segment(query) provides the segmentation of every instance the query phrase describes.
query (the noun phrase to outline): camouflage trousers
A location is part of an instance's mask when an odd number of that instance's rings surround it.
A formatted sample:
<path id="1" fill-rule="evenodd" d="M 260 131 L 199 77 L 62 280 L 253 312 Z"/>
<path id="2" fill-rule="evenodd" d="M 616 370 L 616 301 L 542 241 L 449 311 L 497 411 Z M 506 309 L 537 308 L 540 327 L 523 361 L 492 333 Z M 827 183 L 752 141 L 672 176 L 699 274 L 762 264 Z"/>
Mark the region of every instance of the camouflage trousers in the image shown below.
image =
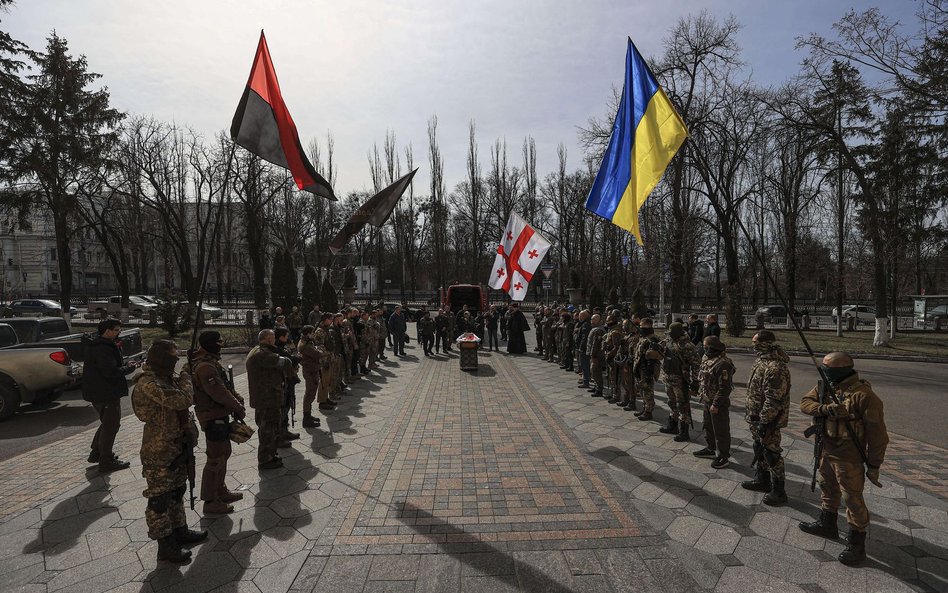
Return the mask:
<path id="1" fill-rule="evenodd" d="M 345 365 L 343 356 L 335 354 L 332 358 L 331 369 L 330 375 L 332 380 L 331 385 L 330 396 L 341 394 L 342 388 L 342 383 L 344 379 L 344 367 Z"/>
<path id="2" fill-rule="evenodd" d="M 654 379 L 649 378 L 644 379 L 639 378 L 636 382 L 637 390 L 643 401 L 643 413 L 651 413 L 654 409 L 655 405 L 654 390 Z"/>
<path id="3" fill-rule="evenodd" d="M 842 499 L 846 506 L 846 518 L 849 525 L 854 531 L 865 532 L 870 522 L 870 516 L 864 500 L 863 493 L 865 482 L 864 467 L 861 462 L 856 463 L 836 460 L 830 460 L 825 454 L 820 462 L 818 480 L 821 491 L 821 505 L 823 510 L 836 512 Z"/>
<path id="4" fill-rule="evenodd" d="M 670 410 L 670 418 L 676 420 L 681 424 L 686 424 L 690 425 L 692 422 L 689 393 L 682 379 L 675 377 L 665 377 L 664 383 Z"/>
<path id="5" fill-rule="evenodd" d="M 591 365 L 591 371 L 592 379 L 595 383 L 597 392 L 602 393 L 604 386 L 603 370 L 604 362 L 601 357 L 590 357 Z"/>
<path id="6" fill-rule="evenodd" d="M 272 459 L 277 454 L 277 447 L 281 431 L 282 410 L 279 406 L 272 408 L 261 408 L 255 409 L 255 421 L 258 427 L 257 434 L 259 440 L 258 447 L 258 463 L 263 463 Z"/>
<path id="7" fill-rule="evenodd" d="M 624 405 L 634 405 L 636 394 L 635 384 L 632 377 L 631 368 L 627 365 L 622 365 L 617 367 L 617 374 L 618 372 L 617 382 L 621 400 Z"/>
<path id="8" fill-rule="evenodd" d="M 187 524 L 183 501 L 187 488 L 187 468 L 183 466 L 172 468 L 157 466 L 145 465 L 142 469 L 142 474 L 146 481 L 146 490 L 142 493 L 148 501 L 145 512 L 145 516 L 149 538 L 155 540 L 170 536 L 173 529 Z"/>
<path id="9" fill-rule="evenodd" d="M 304 416 L 311 416 L 313 403 L 317 400 L 321 381 L 320 374 L 317 370 L 308 370 L 304 368 L 303 372 L 303 376 L 305 383 L 305 388 L 303 402 L 303 410 Z"/>
<path id="10" fill-rule="evenodd" d="M 759 456 L 758 462 L 756 467 L 761 471 L 769 471 L 773 479 L 780 480 L 785 480 L 785 469 L 784 460 L 782 456 L 781 439 L 781 433 L 780 428 L 776 428 L 766 435 L 761 436 L 754 424 L 750 424 L 750 431 L 753 438 L 753 444 L 755 456 Z"/>
<path id="11" fill-rule="evenodd" d="M 558 350 L 554 336 L 551 335 L 548 339 L 545 335 L 544 338 L 544 351 L 543 360 L 551 361 L 555 360 L 558 353 Z"/>
<path id="12" fill-rule="evenodd" d="M 570 345 L 566 342 L 561 342 L 559 350 L 559 359 L 561 364 L 568 367 L 573 368 L 573 349 L 568 346 Z"/>

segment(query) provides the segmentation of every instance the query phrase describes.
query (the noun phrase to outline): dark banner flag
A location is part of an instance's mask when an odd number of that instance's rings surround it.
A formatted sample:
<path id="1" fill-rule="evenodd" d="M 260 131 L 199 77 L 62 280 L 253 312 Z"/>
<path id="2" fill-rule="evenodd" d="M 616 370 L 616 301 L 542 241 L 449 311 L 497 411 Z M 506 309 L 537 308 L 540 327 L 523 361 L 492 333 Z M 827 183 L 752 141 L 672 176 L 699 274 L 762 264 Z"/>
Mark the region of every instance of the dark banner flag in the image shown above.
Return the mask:
<path id="1" fill-rule="evenodd" d="M 400 198 L 411 182 L 417 168 L 410 172 L 379 192 L 354 212 L 347 223 L 333 239 L 330 243 L 330 249 L 334 255 L 339 253 L 348 241 L 362 230 L 368 224 L 380 228 L 390 216 Z"/>
<path id="2" fill-rule="evenodd" d="M 300 142 L 296 127 L 282 97 L 274 67 L 272 63 L 263 30 L 260 39 L 248 82 L 234 116 L 231 128 L 231 138 L 235 143 L 267 161 L 290 170 L 299 189 L 336 201 L 331 185 L 318 174 L 306 156 Z"/>

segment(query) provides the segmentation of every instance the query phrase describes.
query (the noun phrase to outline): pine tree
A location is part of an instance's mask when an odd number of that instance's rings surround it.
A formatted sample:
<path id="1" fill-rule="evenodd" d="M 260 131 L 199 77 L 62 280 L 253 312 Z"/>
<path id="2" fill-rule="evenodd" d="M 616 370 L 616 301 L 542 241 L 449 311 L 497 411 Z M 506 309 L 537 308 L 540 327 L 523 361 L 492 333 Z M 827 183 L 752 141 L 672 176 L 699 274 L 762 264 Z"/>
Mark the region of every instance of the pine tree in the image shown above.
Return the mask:
<path id="1" fill-rule="evenodd" d="M 299 305 L 299 291 L 296 267 L 294 264 L 292 254 L 288 251 L 284 251 L 284 268 L 286 304 L 284 309 L 289 312 L 293 306 Z"/>
<path id="2" fill-rule="evenodd" d="M 330 282 L 329 277 L 329 273 L 324 277 L 321 294 L 321 308 L 323 312 L 335 312 L 339 310 L 339 305 L 335 289 Z"/>
<path id="3" fill-rule="evenodd" d="M 305 317 L 312 310 L 313 304 L 320 304 L 320 285 L 318 275 L 313 267 L 308 263 L 304 269 L 302 282 L 301 301 L 301 309 Z"/>

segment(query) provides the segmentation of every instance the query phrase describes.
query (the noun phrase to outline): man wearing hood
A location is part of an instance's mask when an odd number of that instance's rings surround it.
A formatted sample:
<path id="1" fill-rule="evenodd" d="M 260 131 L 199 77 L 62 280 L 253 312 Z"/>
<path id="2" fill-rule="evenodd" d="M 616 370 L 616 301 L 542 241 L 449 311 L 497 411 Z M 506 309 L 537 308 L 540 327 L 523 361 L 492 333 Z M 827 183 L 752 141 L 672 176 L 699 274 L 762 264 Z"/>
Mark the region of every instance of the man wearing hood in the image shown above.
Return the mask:
<path id="1" fill-rule="evenodd" d="M 220 362 L 220 353 L 224 343 L 223 338 L 218 331 L 203 331 L 198 338 L 199 348 L 195 353 L 190 366 L 194 391 L 194 402 L 197 419 L 205 435 L 207 460 L 201 479 L 201 498 L 204 502 L 203 509 L 204 514 L 225 514 L 233 511 L 231 503 L 243 499 L 243 494 L 230 492 L 225 483 L 228 460 L 232 453 L 230 437 L 230 415 L 242 420 L 246 413 L 243 398 L 234 391 L 226 371 Z"/>
<path id="2" fill-rule="evenodd" d="M 726 345 L 715 335 L 703 339 L 704 354 L 700 366 L 698 378 L 698 392 L 700 401 L 704 406 L 703 426 L 707 444 L 705 448 L 694 453 L 696 457 L 715 459 L 710 466 L 715 469 L 725 469 L 729 464 L 731 440 L 729 419 L 730 397 L 733 387 L 734 365 L 725 353 Z"/>
<path id="3" fill-rule="evenodd" d="M 744 489 L 768 493 L 762 498 L 765 505 L 780 506 L 786 503 L 784 460 L 781 455 L 781 429 L 788 426 L 791 380 L 788 364 L 789 358 L 776 341 L 775 333 L 763 329 L 753 336 L 752 341 L 756 354 L 756 360 L 750 372 L 747 388 L 745 415 L 753 441 L 755 468 L 754 479 L 741 483 Z"/>
<path id="4" fill-rule="evenodd" d="M 207 531 L 189 531 L 184 508 L 184 496 L 187 490 L 188 464 L 186 450 L 197 445 L 198 429 L 189 410 L 193 403 L 192 375 L 186 370 L 175 373 L 178 357 L 175 343 L 169 340 L 156 340 L 149 349 L 143 373 L 136 378 L 131 398 L 135 415 L 144 423 L 141 451 L 142 474 L 147 486 L 143 494 L 148 500 L 145 515 L 149 538 L 159 541 L 157 559 L 177 563 L 185 563 L 190 560 L 191 552 L 182 550 L 182 546 L 195 544 L 207 538 Z"/>
<path id="5" fill-rule="evenodd" d="M 121 349 L 116 341 L 121 331 L 121 323 L 115 319 L 105 319 L 98 324 L 97 333 L 93 338 L 84 337 L 85 357 L 83 372 L 82 394 L 83 399 L 92 403 L 100 418 L 100 425 L 95 434 L 91 446 L 88 463 L 99 463 L 99 471 L 104 473 L 128 468 L 130 463 L 118 459 L 113 452 L 113 446 L 121 422 L 121 398 L 128 396 L 128 385 L 126 377 L 139 366 L 135 364 L 125 365 Z"/>
<path id="6" fill-rule="evenodd" d="M 658 431 L 665 434 L 677 434 L 673 439 L 677 442 L 689 441 L 689 428 L 692 423 L 690 404 L 690 393 L 697 391 L 697 376 L 700 363 L 700 359 L 694 346 L 688 338 L 683 323 L 675 322 L 669 325 L 666 339 L 661 346 L 664 357 L 662 363 L 662 381 L 665 386 L 670 410 L 668 424 Z"/>
<path id="7" fill-rule="evenodd" d="M 839 403 L 832 400 L 820 402 L 818 388 L 813 388 L 801 398 L 800 409 L 805 414 L 826 419 L 823 425 L 823 447 L 819 465 L 819 483 L 821 491 L 821 515 L 815 522 L 798 524 L 801 531 L 831 539 L 838 538 L 837 513 L 842 498 L 846 504 L 846 518 L 850 528 L 847 547 L 839 554 L 838 559 L 843 564 L 854 565 L 866 560 L 865 541 L 870 518 L 863 495 L 866 478 L 879 487 L 879 472 L 889 440 L 884 419 L 883 404 L 868 382 L 860 379 L 854 368 L 853 358 L 842 352 L 832 352 L 823 357 L 821 369 Z M 862 450 L 862 455 L 847 428 L 847 422 Z M 868 463 L 864 468 L 863 453 Z"/>

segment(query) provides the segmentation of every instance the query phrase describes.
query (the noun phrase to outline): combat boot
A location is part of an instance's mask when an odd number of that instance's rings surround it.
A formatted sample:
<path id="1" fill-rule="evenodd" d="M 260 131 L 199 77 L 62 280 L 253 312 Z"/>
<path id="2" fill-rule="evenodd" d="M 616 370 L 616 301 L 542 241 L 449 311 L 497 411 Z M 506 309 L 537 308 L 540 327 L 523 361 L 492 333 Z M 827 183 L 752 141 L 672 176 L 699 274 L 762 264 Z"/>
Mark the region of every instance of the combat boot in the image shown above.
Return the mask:
<path id="1" fill-rule="evenodd" d="M 774 479 L 772 489 L 763 498 L 763 504 L 770 506 L 782 506 L 789 500 L 785 491 L 785 481 L 782 479 Z"/>
<path id="2" fill-rule="evenodd" d="M 182 545 L 193 545 L 202 542 L 208 538 L 208 533 L 206 530 L 198 531 L 191 530 L 186 526 L 182 526 L 173 529 L 173 534 L 176 541 Z"/>
<path id="3" fill-rule="evenodd" d="M 650 421 L 654 418 L 651 412 L 647 412 L 643 411 L 642 413 L 637 415 L 637 420 L 642 421 Z"/>
<path id="4" fill-rule="evenodd" d="M 821 510 L 820 516 L 816 521 L 807 523 L 803 522 L 799 523 L 799 528 L 804 532 L 829 539 L 838 539 L 839 535 L 837 523 L 837 511 Z"/>
<path id="5" fill-rule="evenodd" d="M 847 546 L 838 556 L 838 560 L 845 565 L 850 566 L 856 565 L 866 560 L 865 542 L 867 533 L 857 531 L 850 529 Z"/>
<path id="6" fill-rule="evenodd" d="M 239 492 L 232 492 L 226 489 L 225 487 L 219 497 L 220 500 L 225 503 L 231 503 L 239 501 L 244 498 L 243 494 Z"/>
<path id="7" fill-rule="evenodd" d="M 667 425 L 659 429 L 659 432 L 665 434 L 678 434 L 678 423 L 677 419 L 669 417 Z"/>
<path id="8" fill-rule="evenodd" d="M 233 512 L 233 506 L 221 500 L 217 500 L 213 501 L 206 501 L 203 506 L 203 514 L 207 515 L 211 514 L 215 515 L 220 514 L 229 514 Z"/>
<path id="9" fill-rule="evenodd" d="M 304 415 L 302 422 L 302 426 L 305 428 L 314 428 L 320 426 L 320 421 L 316 418 L 311 415 Z"/>
<path id="10" fill-rule="evenodd" d="M 689 425 L 682 422 L 679 426 L 679 431 L 677 435 L 672 439 L 676 442 L 686 442 L 690 440 L 689 429 Z"/>
<path id="11" fill-rule="evenodd" d="M 301 435 L 297 433 L 289 431 L 289 429 L 284 427 L 283 431 L 281 435 L 282 439 L 290 441 L 299 439 Z"/>
<path id="12" fill-rule="evenodd" d="M 769 471 L 762 471 L 759 467 L 755 469 L 754 480 L 745 481 L 741 483 L 742 488 L 747 490 L 759 492 L 770 492 L 772 486 L 771 479 L 771 475 Z"/>
<path id="13" fill-rule="evenodd" d="M 191 552 L 187 550 L 183 550 L 173 534 L 158 540 L 158 545 L 157 560 L 164 561 L 180 564 L 184 564 L 189 562 L 191 558 Z"/>

